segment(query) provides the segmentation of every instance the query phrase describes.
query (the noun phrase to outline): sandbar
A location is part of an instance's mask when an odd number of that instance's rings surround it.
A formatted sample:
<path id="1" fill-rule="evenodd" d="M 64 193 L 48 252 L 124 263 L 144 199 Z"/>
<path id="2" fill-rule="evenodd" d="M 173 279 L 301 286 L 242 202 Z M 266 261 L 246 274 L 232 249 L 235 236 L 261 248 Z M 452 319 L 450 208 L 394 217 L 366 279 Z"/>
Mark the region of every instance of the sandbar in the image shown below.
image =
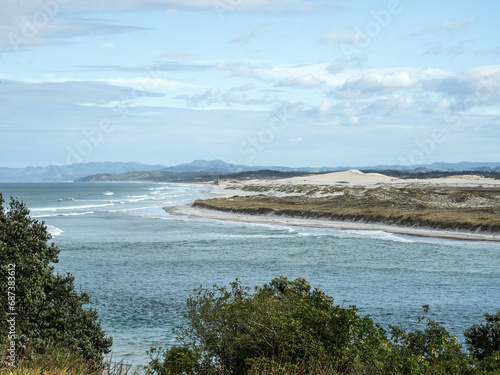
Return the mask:
<path id="1" fill-rule="evenodd" d="M 286 196 L 306 194 L 300 189 L 304 187 L 312 189 L 319 196 L 327 195 L 328 188 L 337 186 L 363 187 L 367 189 L 385 187 L 393 189 L 409 187 L 430 188 L 438 187 L 450 189 L 457 189 L 465 187 L 475 189 L 493 189 L 500 188 L 500 180 L 490 179 L 472 175 L 468 175 L 431 179 L 399 179 L 375 173 L 365 173 L 355 170 L 339 172 L 286 179 L 264 180 L 230 181 L 219 181 L 207 185 L 207 192 L 214 197 L 223 197 L 258 195 Z M 449 230 L 391 225 L 380 223 L 356 221 L 339 221 L 321 218 L 293 217 L 271 213 L 263 215 L 254 215 L 238 212 L 230 212 L 185 205 L 187 206 L 165 207 L 165 211 L 173 215 L 179 215 L 196 218 L 206 218 L 216 220 L 308 227 L 363 231 L 382 231 L 397 234 L 426 237 L 434 237 L 459 240 L 494 241 L 500 241 L 500 233 L 484 232 L 477 233 L 469 231 Z M 311 190 L 306 193 L 311 196 Z"/>

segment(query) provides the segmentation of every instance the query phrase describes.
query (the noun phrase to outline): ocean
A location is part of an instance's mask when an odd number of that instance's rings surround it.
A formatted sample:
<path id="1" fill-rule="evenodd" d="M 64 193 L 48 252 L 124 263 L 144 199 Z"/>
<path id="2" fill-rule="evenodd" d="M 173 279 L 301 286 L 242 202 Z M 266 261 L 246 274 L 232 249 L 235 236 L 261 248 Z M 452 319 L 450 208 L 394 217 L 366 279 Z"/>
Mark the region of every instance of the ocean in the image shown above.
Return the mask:
<path id="1" fill-rule="evenodd" d="M 422 305 L 430 304 L 430 317 L 443 325 L 463 342 L 463 333 L 471 324 L 484 322 L 483 313 L 495 313 L 500 307 L 500 243 L 450 240 L 390 234 L 378 231 L 355 231 L 255 224 L 173 216 L 165 212 L 162 207 L 188 204 L 196 199 L 206 197 L 206 186 L 198 184 L 122 183 L 0 183 L 0 190 L 6 201 L 13 196 L 25 202 L 30 209 L 32 217 L 44 222 L 53 236 L 52 240 L 61 250 L 56 272 L 74 274 L 77 286 L 91 295 L 91 307 L 98 309 L 102 326 L 114 339 L 112 358 L 136 365 L 148 364 L 147 350 L 152 346 L 167 347 L 176 343 L 173 327 L 183 324 L 187 298 L 194 289 L 201 286 L 226 285 L 238 278 L 247 286 L 264 285 L 281 274 L 290 278 L 304 277 L 314 286 L 335 297 L 334 303 L 346 307 L 356 304 L 362 316 L 367 315 L 386 329 L 390 323 L 410 330 L 423 328 L 416 318 L 422 314 Z"/>

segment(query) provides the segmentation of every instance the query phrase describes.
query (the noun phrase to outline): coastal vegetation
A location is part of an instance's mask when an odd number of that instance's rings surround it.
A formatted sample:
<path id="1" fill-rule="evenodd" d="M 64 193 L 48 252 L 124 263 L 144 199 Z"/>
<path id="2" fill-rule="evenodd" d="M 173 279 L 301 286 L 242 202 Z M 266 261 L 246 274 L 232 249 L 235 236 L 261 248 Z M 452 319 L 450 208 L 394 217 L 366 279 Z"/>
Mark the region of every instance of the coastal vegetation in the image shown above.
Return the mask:
<path id="1" fill-rule="evenodd" d="M 463 349 L 457 338 L 452 335 L 441 325 L 426 316 L 430 306 L 424 306 L 424 315 L 418 318 L 422 328 L 412 332 L 407 332 L 396 326 L 390 326 L 389 334 L 369 317 L 361 317 L 355 306 L 343 307 L 334 304 L 334 299 L 302 278 L 290 280 L 282 276 L 261 287 L 249 288 L 237 280 L 228 287 L 199 288 L 188 300 L 187 324 L 177 328 L 178 339 L 182 346 L 174 347 L 164 351 L 152 348 L 150 352 L 152 360 L 147 368 L 148 373 L 161 375 L 172 374 L 358 374 L 500 374 L 500 310 L 496 315 L 485 314 L 487 323 L 474 325 L 465 332 L 468 354 Z"/>
<path id="2" fill-rule="evenodd" d="M 245 196 L 235 196 L 228 198 L 215 198 L 195 201 L 192 206 L 222 211 L 255 215 L 266 215 L 271 214 L 283 216 L 372 223 L 445 230 L 455 230 L 475 232 L 500 232 L 500 189 L 496 187 L 410 187 L 319 186 L 315 185 L 246 185 L 239 189 L 249 192 L 256 192 L 261 194 Z"/>
<path id="3" fill-rule="evenodd" d="M 74 283 L 74 278 L 71 274 L 61 275 L 55 273 L 53 264 L 58 262 L 59 247 L 47 242 L 52 238 L 44 224 L 30 217 L 28 208 L 21 202 L 11 199 L 9 210 L 3 207 L 4 200 L 0 193 L 0 291 L 2 302 L 0 313 L 0 341 L 3 345 L 3 362 L 12 368 L 16 367 L 19 357 L 19 350 L 29 348 L 30 356 L 42 356 L 50 350 L 74 353 L 81 359 L 99 366 L 104 354 L 108 353 L 112 344 L 112 339 L 106 336 L 101 327 L 96 310 L 84 306 L 89 303 L 89 296 L 85 293 L 77 293 Z"/>

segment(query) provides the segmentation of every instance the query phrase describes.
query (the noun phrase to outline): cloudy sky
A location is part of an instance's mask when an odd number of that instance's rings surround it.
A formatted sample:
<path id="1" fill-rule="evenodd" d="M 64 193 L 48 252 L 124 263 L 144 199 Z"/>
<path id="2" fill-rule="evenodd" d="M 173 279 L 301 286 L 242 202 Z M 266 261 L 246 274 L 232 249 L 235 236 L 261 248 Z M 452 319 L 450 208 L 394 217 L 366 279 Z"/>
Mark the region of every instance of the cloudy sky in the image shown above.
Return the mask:
<path id="1" fill-rule="evenodd" d="M 500 161 L 500 22 L 500 2 L 493 0 L 460 1 L 397 0 L 4 0 L 0 2 L 0 166 L 17 167 L 97 161 L 134 161 L 172 165 L 199 159 L 222 159 L 229 162 L 258 165 L 315 166 L 363 166 L 381 164 L 417 164 L 441 161 Z"/>

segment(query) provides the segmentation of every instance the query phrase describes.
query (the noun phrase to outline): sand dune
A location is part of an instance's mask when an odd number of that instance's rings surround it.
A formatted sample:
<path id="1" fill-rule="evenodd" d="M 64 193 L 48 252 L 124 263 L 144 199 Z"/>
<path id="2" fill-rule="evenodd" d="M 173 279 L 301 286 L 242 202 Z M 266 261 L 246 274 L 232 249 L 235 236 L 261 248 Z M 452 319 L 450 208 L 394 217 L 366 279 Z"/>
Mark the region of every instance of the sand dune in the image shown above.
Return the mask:
<path id="1" fill-rule="evenodd" d="M 383 183 L 396 183 L 401 181 L 396 178 L 387 176 L 377 173 L 364 173 L 353 168 L 352 170 L 307 176 L 305 177 L 296 177 L 288 179 L 278 180 L 277 184 L 297 184 L 320 185 L 334 185 L 338 184 L 347 185 L 373 185 Z"/>
<path id="2" fill-rule="evenodd" d="M 220 182 L 216 185 L 212 185 L 210 191 L 215 197 L 225 197 L 230 209 L 207 209 L 200 206 L 169 207 L 165 209 L 172 214 L 236 221 L 261 222 L 280 224 L 363 230 L 380 230 L 388 232 L 423 236 L 475 240 L 500 241 L 498 229 L 483 231 L 458 230 L 469 222 L 463 218 L 469 214 L 481 217 L 480 227 L 498 228 L 498 192 L 500 181 L 473 175 L 466 175 L 428 179 L 400 179 L 376 173 L 364 173 L 358 170 L 345 171 L 283 179 Z M 310 205 L 308 217 L 299 217 L 295 211 L 292 217 L 286 215 L 250 214 L 236 206 L 243 204 L 242 196 L 254 196 L 257 200 L 249 203 L 253 209 L 259 204 L 267 204 L 267 199 L 275 199 L 277 213 L 284 204 L 296 206 L 305 202 Z M 331 216 L 356 209 L 358 213 L 357 219 L 339 220 L 310 217 L 320 205 L 325 205 L 325 199 L 331 199 Z M 405 226 L 390 223 L 401 216 L 407 218 Z M 379 222 L 373 222 L 374 211 L 380 213 L 377 217 Z M 287 197 L 296 197 L 291 204 Z M 448 226 L 456 229 L 451 230 L 443 229 Z M 400 210 L 396 214 L 390 210 Z"/>
<path id="3" fill-rule="evenodd" d="M 355 169 L 346 171 L 329 173 L 275 180 L 253 180 L 244 182 L 245 185 L 265 184 L 273 186 L 288 185 L 313 185 L 336 186 L 346 186 L 353 185 L 369 187 L 372 186 L 377 186 L 385 184 L 392 185 L 405 185 L 412 184 L 425 186 L 426 185 L 475 186 L 500 186 L 500 180 L 491 179 L 475 175 L 467 175 L 453 176 L 441 178 L 417 179 L 402 179 L 388 176 L 378 173 L 364 173 Z"/>

